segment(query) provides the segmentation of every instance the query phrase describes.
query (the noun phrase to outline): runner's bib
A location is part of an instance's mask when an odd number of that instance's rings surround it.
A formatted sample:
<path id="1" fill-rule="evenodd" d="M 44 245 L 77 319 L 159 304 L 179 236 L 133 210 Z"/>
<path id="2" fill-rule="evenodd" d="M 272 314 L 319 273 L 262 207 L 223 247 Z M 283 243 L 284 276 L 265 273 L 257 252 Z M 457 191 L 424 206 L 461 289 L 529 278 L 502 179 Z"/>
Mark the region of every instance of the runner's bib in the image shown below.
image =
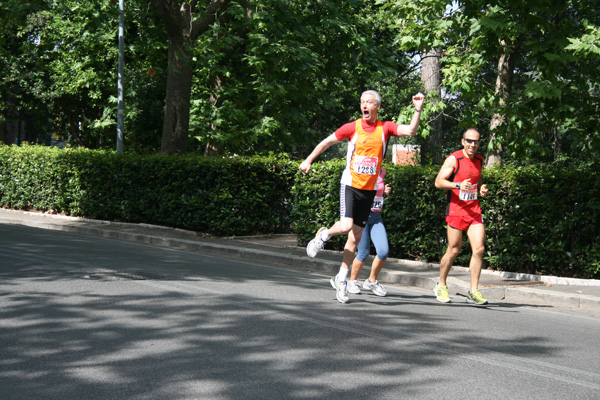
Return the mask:
<path id="1" fill-rule="evenodd" d="M 355 173 L 369 175 L 377 175 L 378 157 L 371 157 L 360 155 L 355 155 L 353 161 L 353 170 Z"/>
<path id="2" fill-rule="evenodd" d="M 459 195 L 459 199 L 463 201 L 471 201 L 476 200 L 478 199 L 477 192 L 477 186 L 476 184 L 471 186 L 471 188 L 467 190 L 462 190 L 461 188 Z"/>
<path id="3" fill-rule="evenodd" d="M 376 196 L 374 199 L 371 210 L 373 212 L 381 212 L 383 206 L 384 200 L 383 196 Z"/>

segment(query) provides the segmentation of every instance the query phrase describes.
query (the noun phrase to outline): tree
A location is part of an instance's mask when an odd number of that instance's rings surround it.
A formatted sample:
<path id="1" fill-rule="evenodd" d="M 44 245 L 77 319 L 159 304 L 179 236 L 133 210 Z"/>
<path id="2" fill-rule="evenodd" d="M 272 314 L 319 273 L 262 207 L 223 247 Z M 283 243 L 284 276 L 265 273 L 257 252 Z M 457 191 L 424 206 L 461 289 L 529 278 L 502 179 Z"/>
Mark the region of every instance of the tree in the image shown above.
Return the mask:
<path id="1" fill-rule="evenodd" d="M 422 75 L 421 80 L 426 92 L 429 96 L 429 101 L 440 101 L 442 93 L 441 94 L 442 83 L 440 57 L 442 53 L 439 49 L 432 49 L 422 57 Z M 442 113 L 439 114 L 430 119 L 431 131 L 427 142 L 421 152 L 422 162 L 429 161 L 438 165 L 442 160 Z"/>
<path id="2" fill-rule="evenodd" d="M 442 121 L 445 108 L 441 67 L 441 59 L 444 54 L 444 50 L 452 41 L 449 34 L 452 23 L 451 14 L 446 1 L 434 0 L 415 1 L 405 0 L 390 2 L 380 0 L 376 3 L 382 4 L 380 18 L 388 20 L 396 32 L 394 43 L 399 49 L 413 55 L 413 59 L 418 59 L 418 64 L 413 68 L 421 70 L 421 85 L 427 95 L 427 99 L 423 114 L 423 127 L 420 131 L 422 138 L 418 139 L 421 144 L 421 163 L 431 162 L 438 163 L 442 160 L 443 138 Z"/>
<path id="3" fill-rule="evenodd" d="M 586 26 L 598 26 L 600 18 L 596 2 L 592 0 L 577 2 L 554 0 L 546 2 L 496 1 L 464 0 L 448 5 L 442 0 L 426 0 L 415 2 L 408 0 L 399 0 L 387 3 L 386 13 L 394 15 L 398 32 L 397 43 L 405 50 L 413 49 L 426 52 L 434 48 L 442 49 L 443 92 L 446 109 L 456 113 L 456 117 L 463 129 L 476 124 L 488 140 L 482 150 L 488 150 L 488 165 L 506 161 L 546 161 L 573 154 L 582 155 L 574 151 L 576 146 L 587 150 L 583 156 L 594 156 L 598 149 L 598 130 L 591 123 L 594 114 L 598 111 L 597 81 L 592 74 L 597 73 L 599 57 L 592 50 L 585 56 L 568 48 L 568 38 L 582 37 Z"/>
<path id="4" fill-rule="evenodd" d="M 515 55 L 510 45 L 505 40 L 501 40 L 500 44 L 502 51 L 498 61 L 498 65 L 494 95 L 498 100 L 498 106 L 504 106 L 506 101 L 509 97 L 512 89 L 512 83 L 515 65 Z M 502 144 L 497 139 L 496 134 L 497 130 L 503 123 L 505 119 L 505 115 L 499 112 L 495 112 L 492 116 L 489 129 L 490 133 L 490 142 L 493 143 L 499 142 L 494 146 L 488 148 L 485 167 L 488 168 L 500 163 L 502 159 Z"/>
<path id="5" fill-rule="evenodd" d="M 450 4 L 445 0 L 350 0 L 251 0 L 195 2 L 152 0 L 153 7 L 145 1 L 126 1 L 125 149 L 140 152 L 162 151 L 169 154 L 209 148 L 221 154 L 250 154 L 272 150 L 300 155 L 342 122 L 358 117 L 357 98 L 363 89 L 375 88 L 383 95 L 382 117 L 403 121 L 410 106 L 409 98 L 419 86 L 419 73 L 428 69 L 421 63 L 438 59 L 422 56 L 436 50 L 442 70 L 439 102 L 431 85 L 417 141 L 427 154 L 439 133 L 438 116 L 443 116 L 441 151 L 448 152 L 466 126 L 479 125 L 491 161 L 495 151 L 502 163 L 548 161 L 571 157 L 597 160 L 600 149 L 598 129 L 600 57 L 597 44 L 600 21 L 597 0 L 533 2 L 465 0 Z M 50 135 L 68 138 L 71 145 L 114 148 L 116 111 L 117 6 L 104 0 L 39 0 L 28 2 L 8 0 L 0 4 L 0 139 L 14 141 L 15 132 L 24 140 L 48 143 Z"/>
<path id="6" fill-rule="evenodd" d="M 46 5 L 44 1 L 23 2 L 11 0 L 0 3 L 0 131 L 0 142 L 11 144 L 23 140 L 28 141 L 37 139 L 27 132 L 33 129 L 44 129 L 38 121 L 48 117 L 41 102 L 36 101 L 34 94 L 28 89 L 31 82 L 40 76 L 39 66 L 43 66 L 43 61 L 34 55 L 27 52 L 30 48 L 29 43 L 36 36 L 23 33 L 27 30 L 34 31 L 41 22 L 29 16 L 45 9 Z M 34 116 L 42 116 L 37 121 Z"/>
<path id="7" fill-rule="evenodd" d="M 538 161 L 553 160 L 572 154 L 582 157 L 591 156 L 593 152 L 573 152 L 570 144 L 573 139 L 580 140 L 582 134 L 588 136 L 582 142 L 597 142 L 598 131 L 589 124 L 589 115 L 597 111 L 597 94 L 589 90 L 595 79 L 588 73 L 598 70 L 598 60 L 575 57 L 565 50 L 569 36 L 583 33 L 586 19 L 599 22 L 599 14 L 594 1 L 575 2 L 556 0 L 549 2 L 535 2 L 527 4 L 519 2 L 510 2 L 486 8 L 486 17 L 480 19 L 482 27 L 477 36 L 484 38 L 494 37 L 499 49 L 495 53 L 498 58 L 497 80 L 492 105 L 491 137 L 487 164 L 518 158 L 522 161 L 529 159 Z M 500 114 L 503 122 L 498 124 Z"/>
<path id="8" fill-rule="evenodd" d="M 414 87 L 405 54 L 390 49 L 391 30 L 373 16 L 374 7 L 371 1 L 316 0 L 304 1 L 270 0 L 245 0 L 230 3 L 209 25 L 209 30 L 191 40 L 197 30 L 191 29 L 185 39 L 169 41 L 165 23 L 154 7 L 143 1 L 125 1 L 125 151 L 152 152 L 161 147 L 162 126 L 178 126 L 180 143 L 186 144 L 188 137 L 196 150 L 211 144 L 225 153 L 248 154 L 265 151 L 276 151 L 302 154 L 325 134 L 358 114 L 357 99 L 363 89 L 376 88 L 385 96 L 382 114 L 397 119 L 404 105 L 409 106 Z M 65 139 L 69 145 L 114 148 L 116 111 L 117 13 L 116 1 L 93 0 L 83 3 L 71 0 L 40 0 L 36 2 L 3 2 L 10 12 L 2 15 L 3 21 L 0 58 L 3 118 L 14 120 L 29 131 L 38 126 L 50 135 Z M 175 120 L 186 113 L 187 96 L 191 102 L 190 135 Z M 176 19 L 185 17 L 187 7 L 173 7 L 174 2 L 157 2 L 157 6 L 170 4 Z M 191 90 L 181 77 L 192 67 Z M 168 54 L 183 66 L 169 64 Z M 178 43 L 189 54 L 177 50 Z M 168 134 L 163 142 L 167 145 L 171 138 Z M 173 100 L 185 110 L 172 106 Z M 164 115 L 176 115 L 165 121 Z M 191 17 L 194 3 L 189 3 Z M 37 129 L 32 136 L 41 137 Z"/>
<path id="9" fill-rule="evenodd" d="M 199 5 L 196 0 L 180 3 L 175 0 L 150 0 L 160 16 L 165 26 L 169 42 L 166 99 L 161 148 L 161 152 L 167 154 L 186 153 L 188 146 L 189 116 L 192 84 L 193 60 L 193 45 L 201 34 L 208 31 L 210 27 L 229 6 L 230 0 L 210 0 L 204 4 Z"/>
<path id="10" fill-rule="evenodd" d="M 5 106 L 0 106 L 0 115 L 12 124 L 18 123 L 25 127 L 23 139 L 43 144 L 50 144 L 50 136 L 64 141 L 66 145 L 115 148 L 117 52 L 116 40 L 118 11 L 116 5 L 102 0 L 79 1 L 65 0 L 56 1 L 39 0 L 34 2 L 5 1 L 7 23 L 2 25 L 2 47 L 6 52 L 0 50 L 0 87 Z M 164 97 L 156 66 L 161 64 L 161 55 L 166 55 L 160 45 L 162 37 L 157 27 L 158 17 L 141 7 L 143 2 L 128 1 L 126 12 L 126 71 L 125 82 L 126 102 L 125 139 L 134 151 L 152 151 L 160 141 L 152 138 L 156 106 L 163 110 Z"/>
<path id="11" fill-rule="evenodd" d="M 406 56 L 390 48 L 391 34 L 389 27 L 375 18 L 372 2 L 335 0 L 319 1 L 262 0 L 253 3 L 252 13 L 241 7 L 230 6 L 227 12 L 228 18 L 217 21 L 208 33 L 199 38 L 195 54 L 197 67 L 192 92 L 191 134 L 197 141 L 199 151 L 203 151 L 208 143 L 215 149 L 217 143 L 228 154 L 244 154 L 268 151 L 285 152 L 303 157 L 319 140 L 343 123 L 358 117 L 358 101 L 361 91 L 374 88 L 380 91 L 384 99 L 382 114 L 392 119 L 398 118 L 403 107 L 410 105 L 410 95 L 414 94 L 413 80 L 407 78 L 408 60 Z"/>

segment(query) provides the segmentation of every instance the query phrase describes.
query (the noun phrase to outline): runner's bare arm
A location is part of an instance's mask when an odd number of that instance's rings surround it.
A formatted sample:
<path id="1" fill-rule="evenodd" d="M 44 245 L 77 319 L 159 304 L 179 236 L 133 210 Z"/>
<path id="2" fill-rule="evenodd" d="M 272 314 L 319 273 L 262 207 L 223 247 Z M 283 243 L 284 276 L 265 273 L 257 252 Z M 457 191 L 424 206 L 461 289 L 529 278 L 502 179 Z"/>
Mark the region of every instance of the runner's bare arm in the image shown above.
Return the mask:
<path id="1" fill-rule="evenodd" d="M 445 161 L 436 177 L 435 182 L 435 187 L 439 189 L 446 190 L 451 190 L 456 188 L 456 183 L 449 181 L 450 176 L 452 175 L 456 166 L 456 158 L 453 156 L 449 156 Z"/>
<path id="2" fill-rule="evenodd" d="M 413 98 L 413 103 L 415 107 L 415 112 L 411 121 L 410 125 L 398 125 L 397 132 L 397 136 L 415 136 L 417 131 L 420 119 L 422 109 L 425 96 L 421 93 L 417 93 Z"/>
<path id="3" fill-rule="evenodd" d="M 299 168 L 302 172 L 307 173 L 310 171 L 311 165 L 317 157 L 333 144 L 338 143 L 338 139 L 334 133 L 329 136 L 321 141 L 314 149 L 306 159 L 300 164 Z"/>

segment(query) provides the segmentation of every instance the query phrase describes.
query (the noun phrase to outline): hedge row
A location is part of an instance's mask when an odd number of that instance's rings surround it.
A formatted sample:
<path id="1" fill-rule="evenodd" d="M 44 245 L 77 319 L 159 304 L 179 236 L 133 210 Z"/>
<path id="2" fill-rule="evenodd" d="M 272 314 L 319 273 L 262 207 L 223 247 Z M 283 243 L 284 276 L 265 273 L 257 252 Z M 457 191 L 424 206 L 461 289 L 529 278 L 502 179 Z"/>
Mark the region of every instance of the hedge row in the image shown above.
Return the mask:
<path id="1" fill-rule="evenodd" d="M 489 195 L 481 199 L 486 227 L 486 267 L 513 272 L 600 279 L 600 174 L 594 166 L 563 167 L 531 166 L 519 168 L 497 168 L 484 170 L 483 179 L 490 190 Z M 392 185 L 392 192 L 385 202 L 382 216 L 387 229 L 391 257 L 439 262 L 447 245 L 445 224 L 446 192 L 434 188 L 434 180 L 439 168 L 433 167 L 387 165 L 386 183 Z M 314 164 L 309 175 L 297 180 L 292 192 L 294 205 L 292 216 L 293 228 L 302 243 L 307 243 L 319 226 L 328 226 L 339 217 L 339 179 L 345 164 L 339 161 Z M 469 265 L 470 247 L 466 236 L 461 253 L 456 261 L 456 265 Z M 339 237 L 327 242 L 327 248 L 342 249 L 345 238 Z"/>
<path id="2" fill-rule="evenodd" d="M 298 165 L 279 157 L 219 159 L 188 156 L 181 157 L 117 155 L 113 152 L 82 150 L 61 150 L 35 146 L 15 147 L 1 146 L 0 151 L 0 205 L 11 208 L 47 211 L 96 219 L 157 224 L 219 235 L 245 235 L 266 232 L 289 232 L 289 193 Z"/>
<path id="3" fill-rule="evenodd" d="M 344 165 L 343 159 L 315 164 L 308 175 L 299 172 L 298 163 L 281 156 L 224 159 L 189 156 L 180 157 L 117 155 L 112 152 L 81 150 L 61 150 L 35 146 L 0 146 L 0 205 L 11 208 L 53 212 L 98 219 L 148 223 L 182 228 L 221 236 L 292 232 L 298 234 L 299 244 L 306 244 L 320 226 L 329 226 L 339 218 L 339 181 Z M 485 263 L 491 268 L 509 271 L 600 279 L 600 174 L 592 167 L 536 167 L 500 168 L 485 170 L 483 177 L 491 193 L 481 201 L 487 230 Z M 439 262 L 446 246 L 446 228 L 444 224 L 445 192 L 435 189 L 433 182 L 438 168 L 387 165 L 386 182 L 392 186 L 392 194 L 386 199 L 383 216 L 390 238 L 390 257 Z M 467 265 L 470 254 L 469 244 L 467 240 L 456 264 Z M 341 249 L 346 238 L 338 237 L 327 242 L 327 248 Z"/>

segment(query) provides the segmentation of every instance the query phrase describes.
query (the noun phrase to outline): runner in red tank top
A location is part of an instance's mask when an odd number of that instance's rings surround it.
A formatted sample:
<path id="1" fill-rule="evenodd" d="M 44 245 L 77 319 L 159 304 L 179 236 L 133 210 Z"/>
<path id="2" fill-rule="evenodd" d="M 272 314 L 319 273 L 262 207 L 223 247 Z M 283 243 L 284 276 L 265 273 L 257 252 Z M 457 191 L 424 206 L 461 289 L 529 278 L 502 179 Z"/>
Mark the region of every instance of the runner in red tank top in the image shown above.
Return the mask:
<path id="1" fill-rule="evenodd" d="M 440 279 L 434 290 L 437 300 L 443 303 L 451 302 L 446 280 L 453 263 L 462 246 L 463 236 L 463 231 L 466 231 L 472 250 L 472 254 L 469 267 L 471 275 L 471 286 L 467 298 L 467 302 L 478 305 L 484 305 L 488 303 L 481 294 L 478 289 L 483 260 L 485 231 L 478 198 L 478 194 L 484 197 L 488 192 L 486 185 L 479 184 L 483 162 L 483 157 L 476 153 L 480 142 L 480 135 L 477 129 L 471 128 L 464 133 L 462 141 L 463 149 L 453 153 L 446 159 L 437 176 L 435 182 L 435 187 L 448 191 L 448 203 L 446 213 L 448 248 L 440 263 Z"/>

